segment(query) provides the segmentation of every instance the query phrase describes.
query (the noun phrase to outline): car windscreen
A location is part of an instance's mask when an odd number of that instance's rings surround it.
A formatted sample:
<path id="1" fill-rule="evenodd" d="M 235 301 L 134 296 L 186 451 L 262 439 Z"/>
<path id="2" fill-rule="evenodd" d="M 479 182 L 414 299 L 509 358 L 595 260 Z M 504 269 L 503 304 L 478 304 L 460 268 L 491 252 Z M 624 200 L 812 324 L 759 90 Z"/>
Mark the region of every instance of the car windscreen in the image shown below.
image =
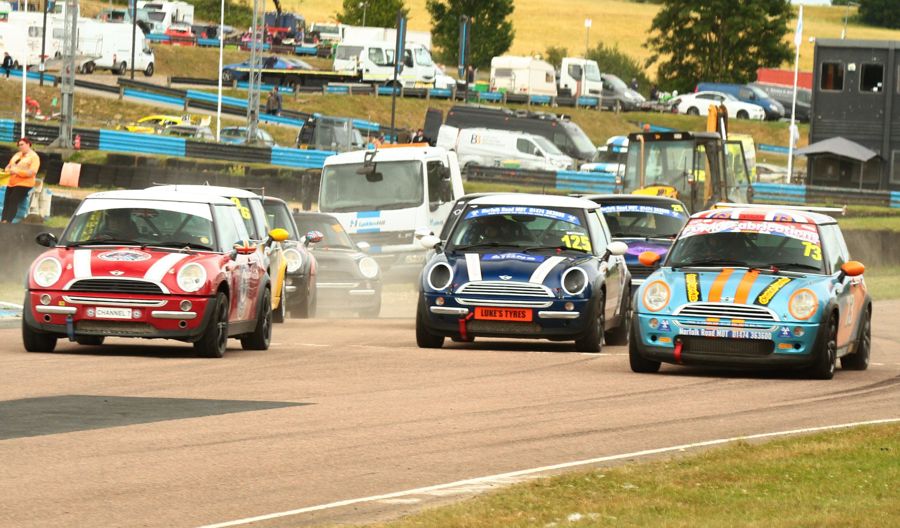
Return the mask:
<path id="1" fill-rule="evenodd" d="M 650 205 L 642 204 L 618 204 L 601 206 L 601 210 L 609 227 L 612 237 L 617 238 L 633 237 L 644 238 L 669 238 L 674 239 L 687 221 L 687 216 L 681 204 L 673 204 Z"/>
<path id="2" fill-rule="evenodd" d="M 605 81 L 610 85 L 617 91 L 624 91 L 628 89 L 628 86 L 621 79 L 614 75 L 609 74 L 603 76 Z"/>
<path id="3" fill-rule="evenodd" d="M 416 207 L 424 203 L 424 177 L 421 161 L 382 161 L 375 164 L 374 174 L 364 175 L 357 172 L 364 164 L 358 163 L 325 166 L 323 171 L 319 207 L 324 212 L 361 211 L 372 211 L 398 209 Z"/>
<path id="4" fill-rule="evenodd" d="M 335 52 L 335 60 L 350 60 L 358 58 L 363 49 L 363 46 L 338 46 Z"/>
<path id="5" fill-rule="evenodd" d="M 821 244 L 817 226 L 804 223 L 744 220 L 725 218 L 694 218 L 687 224 L 671 250 L 666 265 L 674 267 L 699 266 L 740 266 L 754 268 L 774 268 L 790 271 L 820 273 L 824 272 Z"/>
<path id="6" fill-rule="evenodd" d="M 648 142 L 641 148 L 629 148 L 625 174 L 623 182 L 625 193 L 642 187 L 641 183 L 640 170 L 644 170 L 644 179 L 643 186 L 666 185 L 674 187 L 680 191 L 687 188 L 687 181 L 693 169 L 693 162 L 695 142 L 687 140 L 683 141 L 674 141 Z"/>
<path id="7" fill-rule="evenodd" d="M 299 240 L 299 233 L 294 229 L 294 225 L 291 219 L 290 213 L 286 205 L 280 202 L 268 201 L 264 201 L 263 206 L 266 216 L 267 224 L 273 228 L 282 228 L 289 232 L 289 240 Z"/>
<path id="8" fill-rule="evenodd" d="M 547 139 L 542 136 L 534 136 L 533 139 L 538 146 L 547 154 L 559 156 L 563 156 L 565 155 L 557 146 Z"/>
<path id="9" fill-rule="evenodd" d="M 323 239 L 313 247 L 316 249 L 355 249 L 356 247 L 347 234 L 340 223 L 336 219 L 319 216 L 314 216 L 298 215 L 294 217 L 298 225 L 298 229 L 304 234 L 310 231 L 320 231 L 323 235 Z"/>
<path id="10" fill-rule="evenodd" d="M 469 205 L 462 217 L 457 223 L 448 242 L 448 251 L 514 251 L 526 254 L 565 251 L 589 253 L 593 250 L 583 211 L 579 209 L 531 206 L 489 205 Z"/>
<path id="11" fill-rule="evenodd" d="M 599 69 L 596 63 L 592 62 L 588 62 L 584 64 L 584 76 L 586 80 L 596 82 L 601 81 L 601 77 Z"/>
<path id="12" fill-rule="evenodd" d="M 420 66 L 432 66 L 433 62 L 430 54 L 428 50 L 424 48 L 415 48 L 413 51 L 415 58 L 416 64 Z"/>
<path id="13" fill-rule="evenodd" d="M 592 159 L 596 151 L 596 147 L 590 139 L 580 127 L 575 123 L 566 121 L 561 123 L 563 128 L 567 131 L 569 137 L 573 143 L 581 159 Z"/>
<path id="14" fill-rule="evenodd" d="M 199 249 L 214 250 L 216 246 L 209 204 L 156 201 L 101 199 L 86 199 L 71 220 L 60 240 L 59 245 L 86 244 L 122 244 L 126 243 L 178 247 L 190 246 Z"/>

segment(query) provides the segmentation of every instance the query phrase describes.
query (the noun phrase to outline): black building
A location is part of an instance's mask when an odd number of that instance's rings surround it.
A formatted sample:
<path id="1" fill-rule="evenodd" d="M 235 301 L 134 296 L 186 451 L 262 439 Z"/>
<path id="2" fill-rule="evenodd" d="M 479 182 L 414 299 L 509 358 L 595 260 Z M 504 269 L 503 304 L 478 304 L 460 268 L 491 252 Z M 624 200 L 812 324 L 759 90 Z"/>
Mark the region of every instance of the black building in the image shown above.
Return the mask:
<path id="1" fill-rule="evenodd" d="M 809 143 L 813 144 L 832 138 L 841 137 L 874 151 L 879 156 L 861 165 L 848 165 L 846 160 L 836 152 L 834 156 L 820 155 L 811 158 L 808 170 L 811 185 L 890 190 L 900 190 L 900 41 L 883 41 L 818 39 L 815 46 L 813 91 Z"/>

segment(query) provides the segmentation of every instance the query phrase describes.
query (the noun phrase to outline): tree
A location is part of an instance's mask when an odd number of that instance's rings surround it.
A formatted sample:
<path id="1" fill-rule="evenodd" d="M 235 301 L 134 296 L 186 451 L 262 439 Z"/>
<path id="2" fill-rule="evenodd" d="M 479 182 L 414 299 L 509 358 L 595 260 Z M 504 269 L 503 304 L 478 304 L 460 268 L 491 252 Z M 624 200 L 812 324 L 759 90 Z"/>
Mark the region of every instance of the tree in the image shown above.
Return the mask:
<path id="1" fill-rule="evenodd" d="M 509 19 L 514 9 L 513 0 L 426 0 L 426 7 L 432 19 L 432 35 L 433 43 L 437 50 L 438 59 L 449 64 L 458 63 L 459 33 L 460 17 L 465 14 L 472 19 L 470 61 L 476 67 L 488 66 L 493 57 L 501 55 L 510 49 L 515 33 Z"/>
<path id="2" fill-rule="evenodd" d="M 343 0 L 342 11 L 336 14 L 337 21 L 350 25 L 376 27 L 388 27 L 392 28 L 396 26 L 396 19 L 398 10 L 402 10 L 404 16 L 408 15 L 409 10 L 405 5 L 405 0 Z"/>
<path id="3" fill-rule="evenodd" d="M 897 4 L 897 0 L 858 0 L 859 4 L 859 19 L 866 24 L 896 29 L 900 29 L 900 9 Z"/>
<path id="4" fill-rule="evenodd" d="M 762 67 L 777 67 L 793 58 L 793 44 L 784 36 L 793 29 L 789 26 L 793 13 L 789 0 L 755 0 L 751 2 L 727 0 L 666 0 L 652 22 L 650 36 L 644 45 L 653 52 L 646 64 L 648 68 L 658 62 L 657 79 L 665 89 L 692 90 L 697 82 L 708 81 L 746 83 L 754 80 L 758 69 Z"/>
<path id="5" fill-rule="evenodd" d="M 622 79 L 625 83 L 629 84 L 632 79 L 638 80 L 639 90 L 648 93 L 650 86 L 650 82 L 646 75 L 644 69 L 638 61 L 630 56 L 619 50 L 617 46 L 607 46 L 601 43 L 589 50 L 586 56 L 587 59 L 591 59 L 596 61 L 602 74 L 613 74 Z"/>
<path id="6" fill-rule="evenodd" d="M 569 56 L 568 49 L 564 47 L 549 46 L 545 49 L 544 60 L 558 69 L 561 67 L 562 59 Z"/>

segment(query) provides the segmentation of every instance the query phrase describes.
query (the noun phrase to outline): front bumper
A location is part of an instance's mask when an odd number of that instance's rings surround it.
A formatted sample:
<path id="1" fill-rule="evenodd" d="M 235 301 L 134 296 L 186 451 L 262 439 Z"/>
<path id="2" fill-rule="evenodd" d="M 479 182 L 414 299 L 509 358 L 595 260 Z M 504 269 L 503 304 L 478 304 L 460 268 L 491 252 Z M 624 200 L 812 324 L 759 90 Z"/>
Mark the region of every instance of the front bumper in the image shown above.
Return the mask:
<path id="1" fill-rule="evenodd" d="M 424 293 L 425 311 L 425 322 L 430 332 L 449 337 L 460 337 L 462 324 L 468 337 L 487 337 L 526 338 L 560 340 L 571 340 L 579 338 L 586 333 L 593 318 L 590 299 L 554 298 L 529 299 L 525 302 L 533 302 L 534 306 L 509 305 L 511 299 L 480 299 L 474 303 L 470 299 L 461 301 L 455 295 L 428 293 Z M 476 307 L 504 307 L 518 310 L 526 309 L 531 311 L 531 322 L 516 322 L 479 319 L 475 317 Z M 573 310 L 565 310 L 566 303 L 573 303 Z M 435 303 L 438 298 L 444 299 L 442 306 Z M 517 303 L 523 299 L 515 299 Z"/>
<path id="2" fill-rule="evenodd" d="M 371 309 L 381 305 L 381 282 L 376 280 L 365 280 L 351 278 L 343 281 L 333 280 L 317 280 L 317 303 L 319 307 L 324 309 L 359 310 Z"/>
<path id="3" fill-rule="evenodd" d="M 109 336 L 143 338 L 164 338 L 194 341 L 202 335 L 211 316 L 214 297 L 179 295 L 127 295 L 111 293 L 96 294 L 81 292 L 31 290 L 25 293 L 24 322 L 36 331 L 54 334 L 60 337 L 95 336 Z"/>
<path id="4" fill-rule="evenodd" d="M 818 343 L 825 328 L 816 323 L 749 321 L 738 323 L 726 320 L 713 323 L 702 319 L 650 314 L 635 314 L 633 342 L 639 354 L 646 359 L 677 364 L 725 367 L 806 367 L 814 361 Z"/>

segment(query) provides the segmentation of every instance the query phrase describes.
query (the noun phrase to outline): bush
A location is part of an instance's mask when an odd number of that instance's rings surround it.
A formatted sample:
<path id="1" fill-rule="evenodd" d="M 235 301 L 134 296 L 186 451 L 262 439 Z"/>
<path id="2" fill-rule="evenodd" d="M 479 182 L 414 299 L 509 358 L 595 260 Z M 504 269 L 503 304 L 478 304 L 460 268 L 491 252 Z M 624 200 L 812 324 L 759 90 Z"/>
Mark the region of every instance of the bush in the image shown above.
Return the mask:
<path id="1" fill-rule="evenodd" d="M 639 62 L 635 59 L 620 51 L 617 46 L 607 46 L 601 43 L 589 51 L 587 58 L 597 61 L 601 73 L 606 73 L 613 74 L 621 78 L 625 83 L 630 85 L 632 78 L 636 78 L 639 85 L 639 91 L 645 95 L 649 94 L 650 82 Z"/>
<path id="2" fill-rule="evenodd" d="M 562 59 L 568 56 L 568 48 L 552 46 L 545 49 L 544 60 L 552 65 L 557 69 L 561 68 Z"/>

